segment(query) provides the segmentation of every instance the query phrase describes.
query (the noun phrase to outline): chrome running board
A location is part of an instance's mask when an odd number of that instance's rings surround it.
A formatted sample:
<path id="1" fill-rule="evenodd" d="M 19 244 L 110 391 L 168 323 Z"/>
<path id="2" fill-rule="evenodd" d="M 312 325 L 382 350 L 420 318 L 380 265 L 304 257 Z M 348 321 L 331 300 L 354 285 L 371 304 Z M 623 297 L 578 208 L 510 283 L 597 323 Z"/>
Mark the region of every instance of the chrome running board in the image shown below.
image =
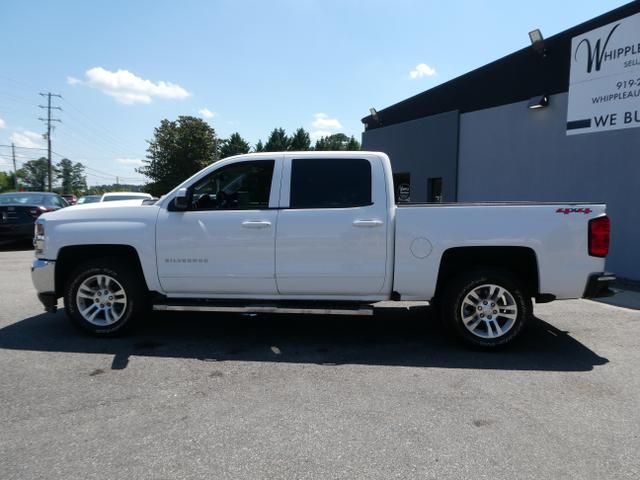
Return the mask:
<path id="1" fill-rule="evenodd" d="M 247 314 L 256 313 L 283 314 L 308 314 L 331 315 L 349 315 L 370 316 L 374 314 L 374 310 L 373 306 L 369 304 L 339 305 L 310 305 L 306 306 L 289 304 L 280 306 L 277 304 L 250 304 L 246 305 L 238 304 L 228 304 L 204 303 L 180 304 L 176 303 L 164 304 L 153 304 L 153 310 L 158 311 L 183 312 L 214 312 L 243 313 Z"/>

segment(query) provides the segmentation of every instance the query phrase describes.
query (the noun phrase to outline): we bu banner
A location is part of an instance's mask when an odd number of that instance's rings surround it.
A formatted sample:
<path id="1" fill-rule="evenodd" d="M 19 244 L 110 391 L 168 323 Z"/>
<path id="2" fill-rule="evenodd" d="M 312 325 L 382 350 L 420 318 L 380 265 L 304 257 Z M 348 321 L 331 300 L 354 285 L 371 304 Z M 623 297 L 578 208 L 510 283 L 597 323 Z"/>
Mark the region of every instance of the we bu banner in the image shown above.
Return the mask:
<path id="1" fill-rule="evenodd" d="M 640 127 L 640 13 L 572 38 L 569 94 L 567 118 L 567 135 L 581 134 L 629 128 Z"/>

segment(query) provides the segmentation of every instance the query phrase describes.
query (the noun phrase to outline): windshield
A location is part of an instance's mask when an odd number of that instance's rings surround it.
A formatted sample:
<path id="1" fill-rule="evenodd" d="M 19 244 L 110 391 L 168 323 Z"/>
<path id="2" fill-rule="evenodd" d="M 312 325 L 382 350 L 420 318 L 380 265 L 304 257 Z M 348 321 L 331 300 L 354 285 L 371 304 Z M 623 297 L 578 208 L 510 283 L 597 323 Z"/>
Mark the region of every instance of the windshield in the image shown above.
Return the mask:
<path id="1" fill-rule="evenodd" d="M 77 202 L 77 204 L 92 203 L 100 202 L 101 196 L 97 195 L 95 196 L 88 196 L 80 197 Z"/>
<path id="2" fill-rule="evenodd" d="M 20 204 L 41 205 L 45 204 L 45 195 L 32 193 L 26 193 L 17 192 L 11 193 L 0 194 L 0 204 Z"/>

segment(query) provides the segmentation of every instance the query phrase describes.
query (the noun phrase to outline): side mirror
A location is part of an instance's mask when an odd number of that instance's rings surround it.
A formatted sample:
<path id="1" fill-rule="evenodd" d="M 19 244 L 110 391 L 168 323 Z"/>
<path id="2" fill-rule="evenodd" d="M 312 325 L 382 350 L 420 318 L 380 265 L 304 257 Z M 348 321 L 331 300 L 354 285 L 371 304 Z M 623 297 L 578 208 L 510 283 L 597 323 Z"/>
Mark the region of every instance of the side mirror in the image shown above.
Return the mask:
<path id="1" fill-rule="evenodd" d="M 189 196 L 187 188 L 180 188 L 176 193 L 173 201 L 173 205 L 174 209 L 180 211 L 184 211 L 188 209 L 189 205 Z"/>

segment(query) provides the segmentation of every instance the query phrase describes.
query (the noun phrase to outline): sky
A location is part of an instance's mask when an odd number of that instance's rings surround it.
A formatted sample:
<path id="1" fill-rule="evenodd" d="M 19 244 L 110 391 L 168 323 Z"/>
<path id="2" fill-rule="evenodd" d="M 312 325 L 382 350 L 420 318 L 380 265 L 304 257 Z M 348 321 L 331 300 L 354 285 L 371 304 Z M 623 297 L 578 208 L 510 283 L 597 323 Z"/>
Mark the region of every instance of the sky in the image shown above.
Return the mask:
<path id="1" fill-rule="evenodd" d="M 44 123 L 37 118 L 45 116 L 43 91 L 62 95 L 54 98 L 55 128 L 51 136 L 55 162 L 64 157 L 85 164 L 89 184 L 144 183 L 144 177 L 135 171 L 145 157 L 147 142 L 162 119 L 174 120 L 182 114 L 202 117 L 222 139 L 237 131 L 252 144 L 266 139 L 273 128 L 282 126 L 289 133 L 302 126 L 311 133 L 312 139 L 339 131 L 360 138 L 363 128 L 360 121 L 373 106 L 378 110 L 431 88 L 529 45 L 528 32 L 538 27 L 546 38 L 629 2 L 610 0 L 538 0 L 534 3 L 509 0 L 293 0 L 69 1 L 1 0 L 0 7 L 0 146 L 0 170 L 11 170 L 10 143 L 17 145 L 18 167 L 25 161 L 45 155 Z"/>

